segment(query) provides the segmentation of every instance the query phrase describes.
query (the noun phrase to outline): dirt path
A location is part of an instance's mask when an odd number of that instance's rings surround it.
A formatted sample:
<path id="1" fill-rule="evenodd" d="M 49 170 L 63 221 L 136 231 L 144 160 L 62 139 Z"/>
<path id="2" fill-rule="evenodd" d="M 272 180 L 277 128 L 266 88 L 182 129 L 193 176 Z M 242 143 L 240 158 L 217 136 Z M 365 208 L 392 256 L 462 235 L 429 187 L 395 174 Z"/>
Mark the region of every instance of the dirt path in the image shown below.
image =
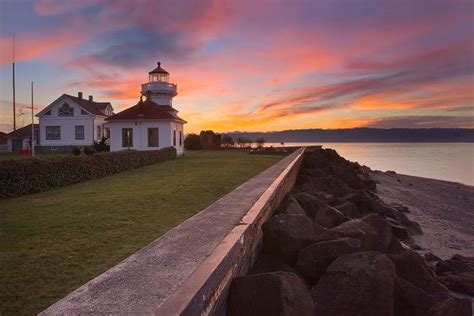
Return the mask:
<path id="1" fill-rule="evenodd" d="M 423 252 L 429 251 L 443 259 L 447 259 L 456 253 L 466 256 L 474 256 L 474 187 L 452 182 L 409 176 L 396 174 L 392 175 L 375 172 L 371 174 L 377 182 L 378 196 L 388 203 L 398 203 L 409 207 L 412 214 L 408 214 L 411 219 L 417 221 L 422 227 L 424 234 L 414 238 L 419 246 L 423 247 Z"/>

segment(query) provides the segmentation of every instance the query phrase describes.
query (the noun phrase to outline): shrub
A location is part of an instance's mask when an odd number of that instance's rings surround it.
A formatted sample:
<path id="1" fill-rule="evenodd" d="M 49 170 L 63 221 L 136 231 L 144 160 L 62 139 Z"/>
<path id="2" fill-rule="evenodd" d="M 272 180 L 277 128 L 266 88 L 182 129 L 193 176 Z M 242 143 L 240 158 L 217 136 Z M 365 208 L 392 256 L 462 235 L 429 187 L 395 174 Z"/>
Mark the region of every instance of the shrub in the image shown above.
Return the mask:
<path id="1" fill-rule="evenodd" d="M 92 154 L 96 153 L 96 149 L 95 151 L 92 147 L 88 146 L 83 148 L 85 149 L 83 150 L 86 155 L 94 155 Z"/>
<path id="2" fill-rule="evenodd" d="M 195 134 L 188 134 L 184 141 L 184 147 L 185 149 L 196 150 L 201 149 L 200 136 Z"/>
<path id="3" fill-rule="evenodd" d="M 74 156 L 78 156 L 82 153 L 81 152 L 80 148 L 76 147 L 74 147 L 72 152 Z"/>
<path id="4" fill-rule="evenodd" d="M 106 152 L 110 151 L 110 147 L 111 146 L 107 145 L 107 139 L 106 137 L 102 137 L 102 138 L 99 142 L 95 141 L 93 143 L 92 148 L 97 152 Z"/>
<path id="5" fill-rule="evenodd" d="M 58 187 L 102 177 L 152 164 L 163 161 L 172 159 L 176 157 L 176 150 L 173 146 L 159 150 L 147 151 L 128 151 L 100 153 L 93 155 L 69 156 L 58 156 L 13 160 L 4 161 L 0 163 L 0 198 L 15 197 L 49 190 Z"/>

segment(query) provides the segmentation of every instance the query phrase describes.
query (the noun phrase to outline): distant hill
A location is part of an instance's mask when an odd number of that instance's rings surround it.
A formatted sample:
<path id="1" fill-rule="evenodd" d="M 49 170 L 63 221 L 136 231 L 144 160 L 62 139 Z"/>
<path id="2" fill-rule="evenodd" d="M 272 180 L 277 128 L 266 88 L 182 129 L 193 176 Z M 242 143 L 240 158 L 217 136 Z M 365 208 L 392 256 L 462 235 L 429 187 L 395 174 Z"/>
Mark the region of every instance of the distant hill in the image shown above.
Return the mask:
<path id="1" fill-rule="evenodd" d="M 267 143 L 278 143 L 283 142 L 287 143 L 310 142 L 474 142 L 474 129 L 440 128 L 418 129 L 396 128 L 387 129 L 371 128 L 354 128 L 350 129 L 336 129 L 332 130 L 320 129 L 311 129 L 289 130 L 270 132 L 234 132 L 224 133 L 235 138 L 242 137 L 254 140 L 258 138 L 263 137 Z"/>

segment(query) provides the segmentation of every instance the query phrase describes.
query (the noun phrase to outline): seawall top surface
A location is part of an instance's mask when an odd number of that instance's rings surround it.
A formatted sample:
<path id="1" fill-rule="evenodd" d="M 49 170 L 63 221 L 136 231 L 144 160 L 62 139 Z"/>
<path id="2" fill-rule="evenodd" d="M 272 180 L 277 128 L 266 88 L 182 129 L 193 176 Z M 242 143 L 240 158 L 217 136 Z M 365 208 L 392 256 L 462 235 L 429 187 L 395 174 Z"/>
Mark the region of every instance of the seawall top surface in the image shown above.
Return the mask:
<path id="1" fill-rule="evenodd" d="M 45 310 L 40 315 L 76 314 L 153 314 L 171 294 L 173 294 L 212 252 L 217 245 L 225 238 L 272 183 L 287 167 L 301 151 L 297 150 L 258 175 L 244 183 L 197 214 L 185 221 L 107 271 L 85 284 Z"/>

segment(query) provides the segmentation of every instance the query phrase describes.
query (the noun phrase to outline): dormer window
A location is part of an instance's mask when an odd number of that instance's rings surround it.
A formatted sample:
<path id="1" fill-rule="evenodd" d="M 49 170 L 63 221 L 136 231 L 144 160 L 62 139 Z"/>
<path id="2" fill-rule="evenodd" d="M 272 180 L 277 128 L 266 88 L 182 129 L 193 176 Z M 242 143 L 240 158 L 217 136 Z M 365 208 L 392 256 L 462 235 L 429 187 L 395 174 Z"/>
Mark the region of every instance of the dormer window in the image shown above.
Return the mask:
<path id="1" fill-rule="evenodd" d="M 58 116 L 74 116 L 74 108 L 70 106 L 66 103 L 64 103 L 60 108 L 59 106 L 58 112 Z"/>

